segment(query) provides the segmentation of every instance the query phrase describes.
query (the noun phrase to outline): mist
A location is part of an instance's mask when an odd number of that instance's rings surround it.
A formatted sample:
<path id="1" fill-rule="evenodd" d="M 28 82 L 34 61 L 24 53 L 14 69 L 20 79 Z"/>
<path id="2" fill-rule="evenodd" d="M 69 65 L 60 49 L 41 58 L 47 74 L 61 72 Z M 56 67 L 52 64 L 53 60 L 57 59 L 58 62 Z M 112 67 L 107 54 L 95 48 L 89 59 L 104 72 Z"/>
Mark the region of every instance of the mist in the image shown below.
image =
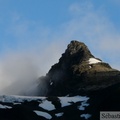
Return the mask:
<path id="1" fill-rule="evenodd" d="M 9 53 L 9 55 L 8 55 L 1 60 L 0 67 L 0 84 L 1 82 L 0 89 L 0 94 L 17 94 L 21 91 L 26 89 L 25 88 L 29 87 L 30 83 L 32 83 L 32 81 L 37 79 L 38 75 L 38 68 L 34 61 L 30 56 L 26 56 L 25 54 L 16 53 L 12 54 L 14 53 Z"/>
<path id="2" fill-rule="evenodd" d="M 5 53 L 5 55 L 0 58 L 0 94 L 3 95 L 3 94 L 10 95 L 26 95 L 33 96 L 38 94 L 39 91 L 39 95 L 44 95 L 47 90 L 45 83 L 40 79 L 41 76 L 45 76 L 51 67 L 53 65 L 58 61 L 65 48 L 62 47 L 65 45 L 63 45 L 58 42 L 53 42 L 55 43 L 49 44 L 49 47 L 47 46 L 44 47 L 44 50 L 41 46 L 43 45 L 38 46 L 36 45 L 32 45 L 34 46 L 29 49 L 27 48 L 23 50 L 18 50 L 14 51 L 10 50 L 9 51 Z M 35 47 L 35 46 L 36 46 L 36 50 Z"/>

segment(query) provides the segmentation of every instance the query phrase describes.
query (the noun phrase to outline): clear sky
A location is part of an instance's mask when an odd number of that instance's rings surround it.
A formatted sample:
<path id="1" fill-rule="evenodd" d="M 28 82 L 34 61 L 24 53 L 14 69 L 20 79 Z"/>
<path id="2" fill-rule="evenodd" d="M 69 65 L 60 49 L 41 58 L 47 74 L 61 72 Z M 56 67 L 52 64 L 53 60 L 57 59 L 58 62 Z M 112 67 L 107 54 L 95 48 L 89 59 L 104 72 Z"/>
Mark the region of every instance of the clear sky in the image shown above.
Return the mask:
<path id="1" fill-rule="evenodd" d="M 88 45 L 93 54 L 98 57 L 104 60 L 102 61 L 108 62 L 114 67 L 120 69 L 120 37 L 120 0 L 0 0 L 0 60 L 4 62 L 5 58 L 10 58 L 7 56 L 17 57 L 24 53 L 23 57 L 27 55 L 26 54 L 32 58 L 34 56 L 38 64 L 43 65 L 43 60 L 46 65 L 49 64 L 45 69 L 50 67 L 53 64 L 58 61 L 61 54 L 65 49 L 67 44 L 72 40 L 78 40 L 83 42 Z"/>

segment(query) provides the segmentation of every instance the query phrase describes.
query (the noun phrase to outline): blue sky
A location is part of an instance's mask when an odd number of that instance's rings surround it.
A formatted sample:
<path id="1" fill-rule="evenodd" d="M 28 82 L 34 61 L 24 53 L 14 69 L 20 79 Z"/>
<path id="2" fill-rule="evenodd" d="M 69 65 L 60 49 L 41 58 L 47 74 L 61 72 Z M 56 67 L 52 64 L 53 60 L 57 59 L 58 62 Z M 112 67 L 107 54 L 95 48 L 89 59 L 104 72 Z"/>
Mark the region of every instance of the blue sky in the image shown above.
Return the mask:
<path id="1" fill-rule="evenodd" d="M 46 66 L 41 68 L 45 69 L 49 69 L 51 65 L 58 61 L 59 58 L 66 48 L 66 46 L 71 40 L 76 39 L 85 43 L 86 43 L 92 52 L 96 57 L 100 57 L 103 61 L 108 62 L 114 67 L 120 69 L 119 58 L 120 60 L 120 54 L 119 56 L 120 48 L 120 1 L 118 0 L 16 0 L 0 0 L 0 56 L 1 64 L 5 59 L 9 59 L 12 61 L 9 57 L 11 56 L 15 58 L 19 56 L 23 57 L 27 55 L 28 57 L 33 59 L 33 55 L 37 64 L 41 67 L 45 61 Z"/>
<path id="2" fill-rule="evenodd" d="M 5 88 L 13 84 L 14 87 L 18 90 L 22 90 L 30 81 L 35 80 L 40 76 L 46 74 L 52 65 L 56 63 L 59 59 L 62 53 L 65 51 L 67 44 L 69 44 L 71 40 L 78 40 L 84 42 L 95 56 L 110 64 L 112 67 L 120 70 L 120 24 L 120 0 L 0 0 L 0 86 L 0 93 L 8 94 L 6 93 Z M 14 94 L 15 90 L 12 89 L 11 93 Z"/>

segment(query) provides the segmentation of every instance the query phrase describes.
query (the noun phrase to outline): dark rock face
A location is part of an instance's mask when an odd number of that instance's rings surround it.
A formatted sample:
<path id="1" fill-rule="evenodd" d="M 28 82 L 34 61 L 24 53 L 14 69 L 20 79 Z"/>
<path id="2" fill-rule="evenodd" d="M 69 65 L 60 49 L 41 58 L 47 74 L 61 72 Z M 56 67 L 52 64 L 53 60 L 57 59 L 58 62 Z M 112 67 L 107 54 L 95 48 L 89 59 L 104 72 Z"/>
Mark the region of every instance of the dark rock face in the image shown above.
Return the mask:
<path id="1" fill-rule="evenodd" d="M 64 96 L 69 94 L 70 95 L 85 93 L 105 88 L 112 85 L 116 84 L 120 82 L 120 73 L 119 71 L 112 68 L 111 68 L 109 64 L 103 62 L 99 59 L 94 57 L 91 53 L 88 48 L 84 43 L 76 41 L 71 41 L 66 50 L 64 54 L 63 52 L 61 59 L 60 57 L 59 62 L 52 66 L 48 73 L 44 78 L 48 87 L 47 86 L 48 89 L 47 96 Z"/>

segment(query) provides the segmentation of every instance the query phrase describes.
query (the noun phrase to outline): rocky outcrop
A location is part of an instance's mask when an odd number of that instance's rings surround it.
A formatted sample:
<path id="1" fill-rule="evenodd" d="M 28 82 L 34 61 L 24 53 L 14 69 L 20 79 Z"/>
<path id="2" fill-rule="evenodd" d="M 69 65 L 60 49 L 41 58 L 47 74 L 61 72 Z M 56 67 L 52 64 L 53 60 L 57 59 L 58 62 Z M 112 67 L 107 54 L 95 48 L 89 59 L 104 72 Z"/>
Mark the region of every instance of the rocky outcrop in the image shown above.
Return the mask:
<path id="1" fill-rule="evenodd" d="M 112 85 L 116 84 L 120 82 L 120 73 L 119 71 L 112 68 L 111 67 L 108 63 L 106 63 L 99 59 L 94 57 L 88 48 L 84 43 L 77 41 L 71 41 L 71 42 L 67 47 L 67 48 L 59 60 L 60 61 L 51 67 L 51 68 L 44 79 L 45 79 L 47 85 L 48 91 L 46 95 L 49 96 L 64 96 L 69 94 L 70 95 L 79 94 L 89 92 L 96 90 L 102 89 Z"/>

